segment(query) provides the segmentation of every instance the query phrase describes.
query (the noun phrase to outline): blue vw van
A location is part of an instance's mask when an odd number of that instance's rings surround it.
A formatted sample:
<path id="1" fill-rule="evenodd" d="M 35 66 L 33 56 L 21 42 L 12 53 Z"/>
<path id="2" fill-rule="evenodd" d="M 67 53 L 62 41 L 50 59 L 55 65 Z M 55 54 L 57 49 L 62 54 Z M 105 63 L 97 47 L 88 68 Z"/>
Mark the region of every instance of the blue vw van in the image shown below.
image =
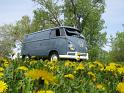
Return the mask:
<path id="1" fill-rule="evenodd" d="M 46 57 L 50 59 L 51 61 L 61 59 L 76 59 L 78 60 L 83 59 L 88 60 L 88 58 L 87 45 L 84 37 L 80 32 L 78 29 L 72 27 L 64 26 L 59 26 L 61 27 L 57 27 L 49 29 L 43 30 L 26 35 L 23 41 L 22 45 L 21 54 L 24 59 L 27 55 L 28 56 L 44 57 L 42 58 Z"/>

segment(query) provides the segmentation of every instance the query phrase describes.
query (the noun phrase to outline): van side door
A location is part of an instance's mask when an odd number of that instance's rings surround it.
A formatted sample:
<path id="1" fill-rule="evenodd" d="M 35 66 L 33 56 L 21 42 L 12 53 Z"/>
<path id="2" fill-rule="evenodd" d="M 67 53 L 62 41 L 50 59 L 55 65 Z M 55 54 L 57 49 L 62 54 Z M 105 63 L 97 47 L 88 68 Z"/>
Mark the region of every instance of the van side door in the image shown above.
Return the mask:
<path id="1" fill-rule="evenodd" d="M 68 53 L 67 52 L 67 43 L 66 36 L 65 32 L 63 28 L 59 28 L 55 29 L 52 29 L 51 32 L 50 36 L 51 44 L 52 45 L 50 50 L 56 50 L 59 54 L 60 55 Z"/>

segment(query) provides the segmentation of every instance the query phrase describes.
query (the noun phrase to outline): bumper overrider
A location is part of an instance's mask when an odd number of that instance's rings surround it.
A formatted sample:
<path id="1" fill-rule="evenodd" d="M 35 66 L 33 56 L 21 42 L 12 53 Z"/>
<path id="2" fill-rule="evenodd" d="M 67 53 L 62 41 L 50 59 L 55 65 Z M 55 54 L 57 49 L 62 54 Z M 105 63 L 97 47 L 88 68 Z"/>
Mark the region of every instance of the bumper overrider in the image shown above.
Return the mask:
<path id="1" fill-rule="evenodd" d="M 60 58 L 75 59 L 78 60 L 82 59 L 87 60 L 89 59 L 88 54 L 89 53 L 85 53 L 75 52 L 67 52 L 67 55 L 59 55 Z"/>

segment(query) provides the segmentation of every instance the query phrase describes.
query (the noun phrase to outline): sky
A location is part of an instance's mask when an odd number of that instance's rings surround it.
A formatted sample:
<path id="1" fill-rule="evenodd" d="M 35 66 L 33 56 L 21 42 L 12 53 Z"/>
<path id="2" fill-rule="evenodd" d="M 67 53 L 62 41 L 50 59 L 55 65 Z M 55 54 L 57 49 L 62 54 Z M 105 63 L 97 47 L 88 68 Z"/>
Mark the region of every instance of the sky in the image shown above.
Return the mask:
<path id="1" fill-rule="evenodd" d="M 103 30 L 107 32 L 108 36 L 111 35 L 115 35 L 117 32 L 124 31 L 124 27 L 122 27 L 122 24 L 124 24 L 124 0 L 106 0 L 106 7 L 105 12 L 102 17 L 105 21 L 105 25 L 107 28 Z"/>
<path id="2" fill-rule="evenodd" d="M 32 18 L 33 16 L 33 11 L 36 7 L 36 3 L 35 5 L 33 1 L 32 3 L 32 0 L 0 0 L 0 25 L 14 23 L 16 23 L 16 21 L 20 20 L 22 16 L 27 15 Z"/>
<path id="3" fill-rule="evenodd" d="M 33 18 L 33 10 L 36 9 L 37 5 L 32 2 L 32 0 L 0 0 L 0 25 L 7 24 L 16 23 L 16 21 L 20 20 L 22 16 L 26 15 L 30 17 L 31 18 Z M 114 37 L 116 33 L 120 31 L 124 31 L 124 27 L 123 29 L 122 24 L 124 24 L 124 0 L 105 0 L 106 2 L 106 7 L 105 12 L 102 16 L 102 17 L 105 21 L 105 24 L 106 28 L 102 30 L 106 32 L 107 32 L 107 37 L 109 38 L 110 35 L 114 35 Z"/>

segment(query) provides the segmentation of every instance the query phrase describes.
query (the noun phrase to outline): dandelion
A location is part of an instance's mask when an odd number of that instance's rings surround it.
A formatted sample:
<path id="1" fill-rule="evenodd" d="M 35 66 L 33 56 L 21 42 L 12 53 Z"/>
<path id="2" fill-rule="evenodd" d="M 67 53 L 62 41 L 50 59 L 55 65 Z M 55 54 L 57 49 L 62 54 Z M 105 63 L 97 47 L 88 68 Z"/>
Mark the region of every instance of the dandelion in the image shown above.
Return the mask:
<path id="1" fill-rule="evenodd" d="M 8 62 L 6 58 L 5 60 L 3 57 L 2 61 L 4 62 Z"/>
<path id="2" fill-rule="evenodd" d="M 96 65 L 97 65 L 97 66 L 102 72 L 104 69 L 104 65 L 98 61 L 94 61 L 96 62 L 92 62 Z"/>
<path id="3" fill-rule="evenodd" d="M 28 70 L 28 68 L 24 66 L 21 66 L 16 69 L 26 71 Z"/>
<path id="4" fill-rule="evenodd" d="M 116 68 L 117 64 L 113 63 L 111 63 L 107 66 L 106 67 L 104 70 L 107 71 L 112 71 L 112 72 L 116 71 Z"/>
<path id="5" fill-rule="evenodd" d="M 95 77 L 95 74 L 92 72 L 88 72 L 88 75 L 91 76 Z"/>
<path id="6" fill-rule="evenodd" d="M 55 83 L 56 81 L 55 76 L 54 76 L 50 73 L 44 70 L 34 69 L 32 70 L 31 70 L 25 73 L 25 76 L 33 79 L 33 80 L 38 79 L 42 78 L 40 79 L 44 80 L 48 82 Z"/>
<path id="7" fill-rule="evenodd" d="M 8 67 L 9 66 L 9 62 L 5 61 L 7 62 L 4 62 L 3 66 L 4 64 L 4 67 Z"/>
<path id="8" fill-rule="evenodd" d="M 57 69 L 57 61 L 55 62 L 51 61 L 47 63 L 47 67 L 52 71 L 57 71 L 58 67 Z"/>
<path id="9" fill-rule="evenodd" d="M 41 90 L 36 93 L 56 93 L 51 90 Z"/>
<path id="10" fill-rule="evenodd" d="M 117 72 L 120 74 L 124 74 L 124 67 L 119 67 L 121 68 L 117 68 Z"/>
<path id="11" fill-rule="evenodd" d="M 78 73 L 76 72 L 78 71 L 73 71 L 74 74 Z"/>
<path id="12" fill-rule="evenodd" d="M 76 70 L 83 70 L 84 69 L 84 65 L 81 63 L 77 66 Z"/>
<path id="13" fill-rule="evenodd" d="M 58 67 L 57 69 L 57 66 L 51 66 L 50 69 L 52 71 L 57 71 Z"/>
<path id="14" fill-rule="evenodd" d="M 70 66 L 71 62 L 70 61 L 66 61 L 68 62 L 65 62 L 64 66 L 66 67 Z"/>
<path id="15" fill-rule="evenodd" d="M 96 84 L 96 88 L 100 90 L 105 90 L 105 88 L 103 84 Z"/>
<path id="16" fill-rule="evenodd" d="M 95 65 L 91 63 L 89 65 L 90 70 L 91 68 L 95 68 Z"/>
<path id="17" fill-rule="evenodd" d="M 33 60 L 31 60 L 30 63 L 30 65 L 35 64 L 39 61 Z"/>
<path id="18" fill-rule="evenodd" d="M 57 62 L 53 62 L 51 61 L 46 64 L 48 65 L 52 65 Z"/>
<path id="19" fill-rule="evenodd" d="M 116 89 L 118 92 L 123 93 L 124 93 L 124 82 L 120 82 L 117 86 Z"/>
<path id="20" fill-rule="evenodd" d="M 68 78 L 73 80 L 74 79 L 74 75 L 72 74 L 63 75 L 65 76 L 63 77 Z"/>
<path id="21" fill-rule="evenodd" d="M 5 82 L 0 80 L 0 93 L 6 92 L 7 88 L 8 87 L 6 83 L 3 83 Z"/>
<path id="22" fill-rule="evenodd" d="M 4 67 L 8 67 L 9 63 L 7 59 L 2 59 L 3 65 Z"/>
<path id="23" fill-rule="evenodd" d="M 1 71 L 0 73 L 0 77 L 1 79 L 4 75 Z"/>
<path id="24" fill-rule="evenodd" d="M 2 67 L 0 67 L 0 71 L 4 71 L 4 68 Z"/>
<path id="25" fill-rule="evenodd" d="M 92 72 L 88 72 L 88 74 L 93 80 L 94 82 L 96 79 L 96 75 Z"/>
<path id="26" fill-rule="evenodd" d="M 74 67 L 75 65 L 75 63 L 70 61 L 66 61 L 64 65 L 66 67 Z"/>

